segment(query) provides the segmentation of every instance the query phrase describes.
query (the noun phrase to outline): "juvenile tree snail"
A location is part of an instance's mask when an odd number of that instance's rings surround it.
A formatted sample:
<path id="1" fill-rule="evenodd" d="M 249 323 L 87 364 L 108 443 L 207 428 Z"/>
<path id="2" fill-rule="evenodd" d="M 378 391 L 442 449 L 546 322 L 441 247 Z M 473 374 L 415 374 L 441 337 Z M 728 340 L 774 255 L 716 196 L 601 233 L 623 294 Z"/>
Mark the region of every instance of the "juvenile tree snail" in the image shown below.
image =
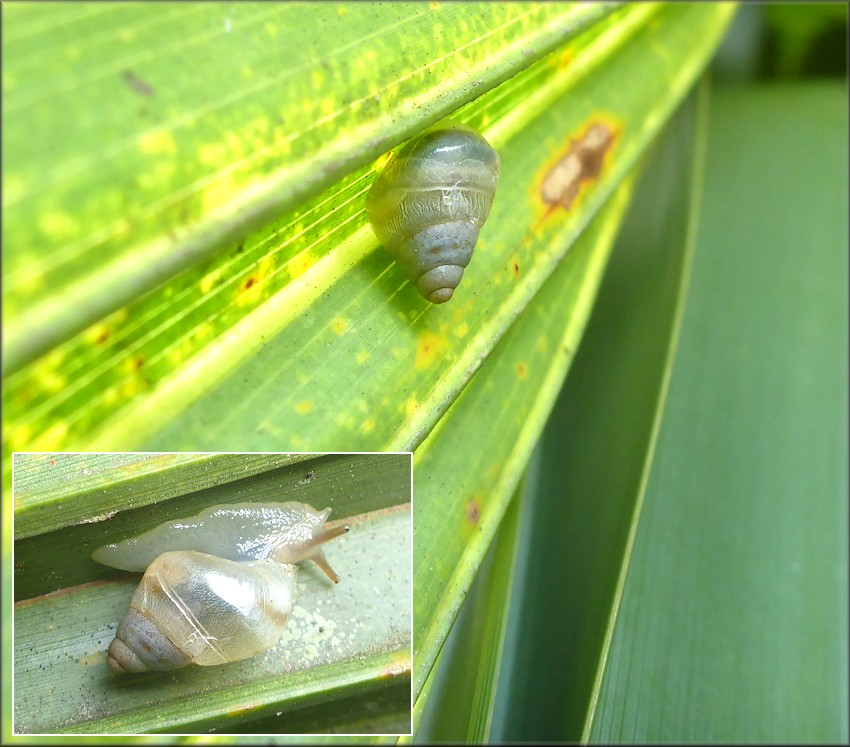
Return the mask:
<path id="1" fill-rule="evenodd" d="M 500 168 L 499 155 L 480 134 L 463 125 L 451 124 L 434 127 L 410 141 L 391 157 L 370 189 L 366 203 L 369 220 L 378 238 L 426 299 L 436 304 L 447 302 L 459 284 L 470 260 L 481 229 L 489 215 L 498 181 Z"/>
<path id="2" fill-rule="evenodd" d="M 312 560 L 335 584 L 340 579 L 328 563 L 320 545 L 348 531 L 348 525 L 325 529 L 324 525 L 331 511 L 329 507 L 320 512 L 300 502 L 278 503 L 242 503 L 210 507 L 191 518 L 165 523 L 136 537 L 99 548 L 92 556 L 96 561 L 122 570 L 146 571 L 108 649 L 107 663 L 116 672 L 164 671 L 193 664 L 216 665 L 251 657 L 274 646 L 282 633 L 294 602 L 297 561 Z"/>

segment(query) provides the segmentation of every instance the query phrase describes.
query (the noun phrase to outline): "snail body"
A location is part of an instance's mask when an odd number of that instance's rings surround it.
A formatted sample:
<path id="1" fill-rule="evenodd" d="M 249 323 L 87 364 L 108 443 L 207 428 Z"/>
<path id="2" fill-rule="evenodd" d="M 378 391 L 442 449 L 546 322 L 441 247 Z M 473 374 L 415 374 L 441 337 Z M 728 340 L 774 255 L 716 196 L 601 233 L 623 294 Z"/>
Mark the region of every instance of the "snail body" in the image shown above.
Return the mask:
<path id="1" fill-rule="evenodd" d="M 295 597 L 296 561 L 311 560 L 335 583 L 340 579 L 327 562 L 320 545 L 349 530 L 347 525 L 324 529 L 330 509 L 319 512 L 304 504 L 293 502 L 265 504 L 235 504 L 212 507 L 189 519 L 166 523 L 137 537 L 98 549 L 93 559 L 120 569 L 146 570 L 108 650 L 107 664 L 116 672 L 163 671 L 194 664 L 215 665 L 250 657 L 275 645 L 287 621 Z"/>
<path id="2" fill-rule="evenodd" d="M 370 189 L 366 203 L 369 220 L 380 241 L 399 264 L 424 297 L 434 303 L 444 303 L 450 299 L 472 257 L 480 230 L 489 215 L 499 177 L 500 163 L 498 154 L 480 134 L 462 125 L 451 124 L 434 127 L 410 141 L 392 156 Z"/>

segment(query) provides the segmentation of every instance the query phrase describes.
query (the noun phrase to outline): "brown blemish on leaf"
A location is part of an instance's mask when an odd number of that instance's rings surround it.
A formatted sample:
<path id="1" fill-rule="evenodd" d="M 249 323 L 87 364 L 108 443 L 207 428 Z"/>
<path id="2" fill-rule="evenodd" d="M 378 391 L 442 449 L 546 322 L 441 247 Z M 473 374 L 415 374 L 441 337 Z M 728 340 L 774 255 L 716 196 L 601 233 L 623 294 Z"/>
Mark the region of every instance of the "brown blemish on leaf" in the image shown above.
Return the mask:
<path id="1" fill-rule="evenodd" d="M 139 369 L 145 363 L 145 359 L 142 357 L 137 357 L 134 362 L 135 369 Z"/>
<path id="2" fill-rule="evenodd" d="M 243 286 L 245 290 L 249 290 L 255 283 L 257 279 L 252 276 L 247 279 Z"/>
<path id="3" fill-rule="evenodd" d="M 511 261 L 510 266 L 512 272 L 515 277 L 519 279 L 521 272 L 519 262 L 515 259 Z"/>
<path id="4" fill-rule="evenodd" d="M 109 329 L 104 328 L 97 337 L 95 341 L 98 344 L 102 344 L 106 342 L 110 336 L 110 332 Z"/>
<path id="5" fill-rule="evenodd" d="M 590 185 L 598 180 L 604 169 L 619 133 L 618 128 L 611 123 L 600 119 L 596 119 L 587 125 L 578 137 L 570 138 L 567 146 L 546 163 L 535 183 L 534 197 L 542 203 L 543 213 L 540 222 L 545 221 L 561 208 L 566 212 L 574 207 L 580 196 Z"/>
<path id="6" fill-rule="evenodd" d="M 419 334 L 416 341 L 416 350 L 415 369 L 421 370 L 433 365 L 441 360 L 441 354 L 447 345 L 447 341 L 446 336 L 427 330 Z"/>
<path id="7" fill-rule="evenodd" d="M 154 96 L 155 92 L 152 86 L 140 78 L 130 70 L 125 70 L 123 73 L 123 77 L 126 83 L 134 90 L 141 95 L 148 97 Z"/>
<path id="8" fill-rule="evenodd" d="M 465 504 L 466 517 L 471 524 L 477 524 L 480 517 L 480 508 L 478 502 L 473 498 Z"/>

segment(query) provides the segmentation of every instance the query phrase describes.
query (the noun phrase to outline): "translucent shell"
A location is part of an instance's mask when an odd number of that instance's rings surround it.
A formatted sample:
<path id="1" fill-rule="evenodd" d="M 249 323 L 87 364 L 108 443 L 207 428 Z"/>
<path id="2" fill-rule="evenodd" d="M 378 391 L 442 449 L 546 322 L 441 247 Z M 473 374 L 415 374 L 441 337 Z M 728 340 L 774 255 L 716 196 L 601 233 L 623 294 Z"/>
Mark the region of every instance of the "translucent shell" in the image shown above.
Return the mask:
<path id="1" fill-rule="evenodd" d="M 483 137 L 468 127 L 454 124 L 428 130 L 402 147 L 389 161 L 373 184 L 366 201 L 368 217 L 379 240 L 401 266 L 423 296 L 433 303 L 444 303 L 450 299 L 471 259 L 481 228 L 489 215 L 499 178 L 500 162 L 498 154 Z"/>
<path id="2" fill-rule="evenodd" d="M 276 644 L 286 624 L 294 600 L 297 566 L 268 560 L 237 562 L 194 551 L 179 551 L 163 553 L 149 566 L 131 600 L 130 609 L 123 619 L 109 648 L 107 662 L 116 672 L 163 671 L 194 664 L 207 666 L 227 663 L 254 656 Z"/>
<path id="3" fill-rule="evenodd" d="M 190 518 L 165 523 L 134 538 L 99 548 L 92 557 L 99 562 L 126 570 L 146 570 L 108 650 L 107 662 L 115 672 L 168 670 L 193 664 L 215 665 L 250 657 L 275 645 L 290 614 L 295 594 L 296 562 L 311 559 L 334 583 L 340 579 L 327 562 L 320 545 L 348 531 L 348 526 L 323 527 L 332 509 L 317 511 L 301 502 L 259 504 L 247 503 L 213 506 Z"/>

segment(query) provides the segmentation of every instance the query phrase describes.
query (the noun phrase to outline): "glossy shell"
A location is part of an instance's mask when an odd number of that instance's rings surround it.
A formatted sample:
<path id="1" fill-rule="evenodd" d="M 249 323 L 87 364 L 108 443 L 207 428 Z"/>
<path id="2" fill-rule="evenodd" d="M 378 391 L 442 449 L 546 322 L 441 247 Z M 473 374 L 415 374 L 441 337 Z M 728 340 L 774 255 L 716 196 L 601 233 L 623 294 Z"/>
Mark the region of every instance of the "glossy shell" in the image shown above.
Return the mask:
<path id="1" fill-rule="evenodd" d="M 499 178 L 500 162 L 498 154 L 481 135 L 463 125 L 447 125 L 429 130 L 407 143 L 388 162 L 372 186 L 366 203 L 369 220 L 379 240 L 401 266 L 423 296 L 433 303 L 444 303 L 450 299 L 472 257 L 480 230 L 489 215 Z"/>
<path id="2" fill-rule="evenodd" d="M 108 652 L 107 663 L 116 673 L 174 669 L 192 664 L 217 665 L 249 657 L 276 645 L 290 613 L 295 595 L 296 561 L 311 560 L 335 583 L 339 580 L 320 549 L 322 544 L 348 531 L 348 526 L 324 527 L 331 510 L 318 511 L 302 503 L 247 503 L 213 506 L 190 518 L 165 523 L 139 536 L 99 548 L 93 555 L 94 560 L 125 570 L 146 570 L 131 600 L 130 609 L 120 623 Z"/>
<path id="3" fill-rule="evenodd" d="M 163 553 L 150 565 L 131 599 L 130 609 L 121 622 L 108 651 L 108 664 L 116 672 L 163 671 L 182 667 L 189 664 L 216 665 L 251 657 L 275 645 L 284 628 L 293 604 L 297 566 L 268 560 L 237 562 L 194 551 L 180 551 Z"/>

